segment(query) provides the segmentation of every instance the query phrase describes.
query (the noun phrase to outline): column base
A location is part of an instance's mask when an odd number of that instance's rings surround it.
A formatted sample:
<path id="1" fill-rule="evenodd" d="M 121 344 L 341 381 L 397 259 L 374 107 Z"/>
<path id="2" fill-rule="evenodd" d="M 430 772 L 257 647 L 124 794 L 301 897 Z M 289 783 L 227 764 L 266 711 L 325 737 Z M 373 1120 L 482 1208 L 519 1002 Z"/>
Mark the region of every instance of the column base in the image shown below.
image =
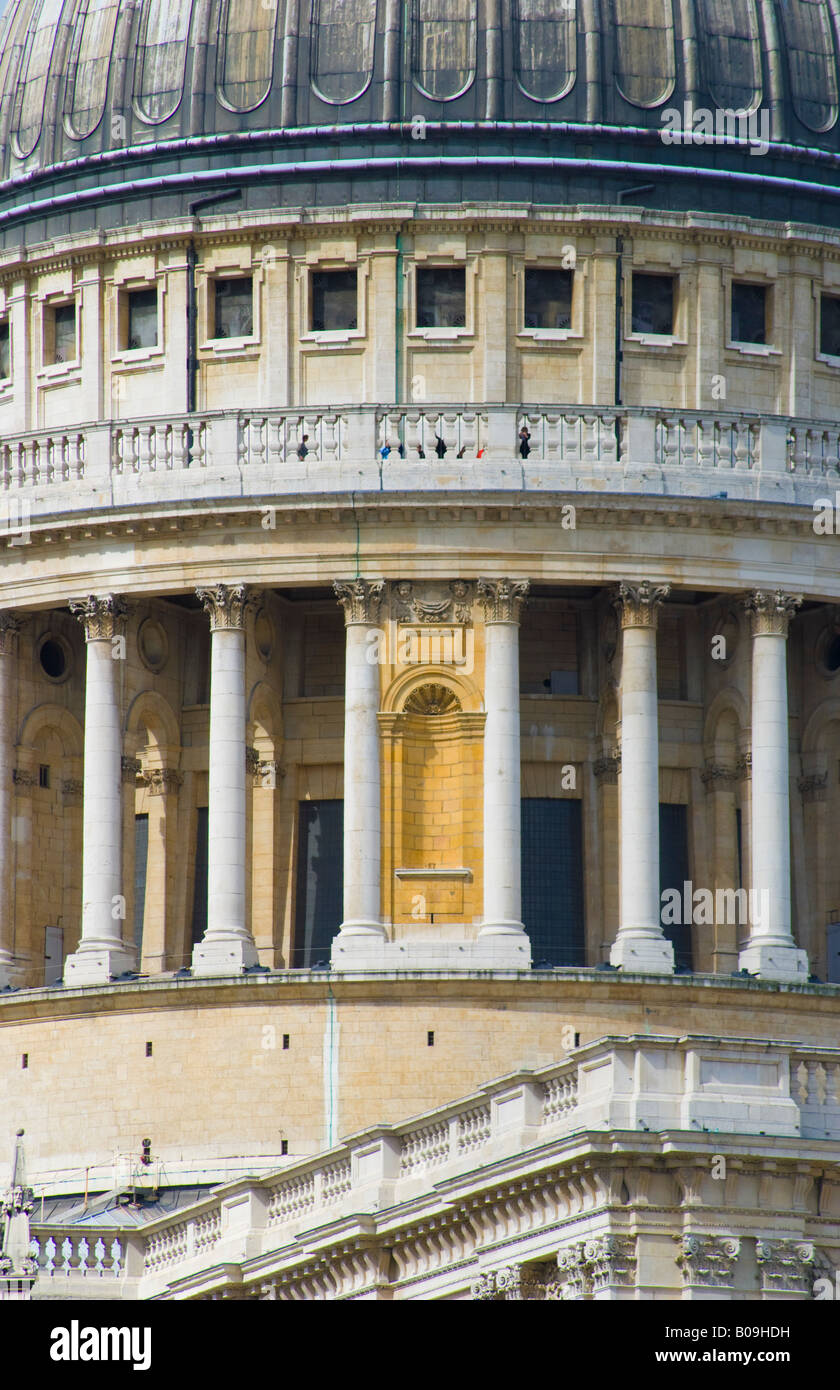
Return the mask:
<path id="1" fill-rule="evenodd" d="M 382 922 L 371 919 L 351 919 L 343 921 L 339 930 L 342 938 L 358 938 L 369 941 L 387 941 L 387 935 Z"/>
<path id="2" fill-rule="evenodd" d="M 392 972 L 411 970 L 472 971 L 503 970 L 529 970 L 531 966 L 531 947 L 527 935 L 520 933 L 473 941 L 378 941 L 369 936 L 344 938 L 343 932 L 333 940 L 330 967 L 335 971 Z"/>
<path id="3" fill-rule="evenodd" d="M 673 945 L 663 937 L 636 936 L 628 932 L 618 936 L 610 950 L 610 965 L 631 972 L 668 975 L 674 973 L 674 952 Z"/>
<path id="4" fill-rule="evenodd" d="M 63 981 L 66 987 L 110 983 L 114 977 L 136 969 L 136 960 L 133 952 L 115 947 L 107 947 L 102 949 L 80 950 L 70 955 L 64 960 Z"/>
<path id="5" fill-rule="evenodd" d="M 259 963 L 258 953 L 254 942 L 250 939 L 230 938 L 232 939 L 206 940 L 194 946 L 192 961 L 192 972 L 195 977 L 234 976 Z"/>
<path id="6" fill-rule="evenodd" d="M 740 970 L 745 970 L 761 979 L 774 980 L 780 982 L 807 982 L 809 974 L 809 965 L 806 951 L 791 945 L 775 945 L 769 942 L 756 941 L 747 945 L 739 954 L 738 963 Z"/>
<path id="7" fill-rule="evenodd" d="M 479 929 L 479 940 L 483 940 L 501 937 L 522 937 L 526 934 L 523 922 L 511 920 L 485 921 Z"/>

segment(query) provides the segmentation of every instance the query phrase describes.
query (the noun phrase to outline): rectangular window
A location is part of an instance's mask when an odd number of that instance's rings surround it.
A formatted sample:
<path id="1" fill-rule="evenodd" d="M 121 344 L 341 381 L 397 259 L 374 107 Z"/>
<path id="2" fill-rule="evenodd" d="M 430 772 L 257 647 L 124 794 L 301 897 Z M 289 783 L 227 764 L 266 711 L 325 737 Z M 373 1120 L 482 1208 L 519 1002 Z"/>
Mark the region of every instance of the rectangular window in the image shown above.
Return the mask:
<path id="1" fill-rule="evenodd" d="M 298 969 L 329 963 L 332 940 L 339 930 L 343 914 L 343 799 L 299 802 L 299 825 L 294 946 L 291 964 Z"/>
<path id="2" fill-rule="evenodd" d="M 11 375 L 11 342 L 10 325 L 8 320 L 0 320 L 0 379 L 9 379 Z"/>
<path id="3" fill-rule="evenodd" d="M 525 268 L 525 298 L 524 327 L 534 329 L 570 329 L 573 285 L 573 271 L 564 269 L 544 268 Z"/>
<path id="4" fill-rule="evenodd" d="M 49 765 L 39 765 L 39 787 L 43 789 L 50 789 L 50 769 Z"/>
<path id="5" fill-rule="evenodd" d="M 126 349 L 131 350 L 153 348 L 158 345 L 158 294 L 155 288 L 130 291 L 127 297 L 127 334 Z"/>
<path id="6" fill-rule="evenodd" d="M 822 354 L 840 357 L 840 297 L 822 295 L 820 303 L 820 350 Z M 2 363 L 2 345 L 0 341 L 0 363 Z"/>
<path id="7" fill-rule="evenodd" d="M 586 966 L 584 914 L 581 801 L 573 799 L 521 798 L 522 867 L 521 872 L 523 920 L 531 942 L 534 968 L 557 966 Z"/>
<path id="8" fill-rule="evenodd" d="M 311 332 L 356 330 L 358 323 L 358 299 L 357 270 L 342 270 L 314 271 L 311 278 Z"/>
<path id="9" fill-rule="evenodd" d="M 464 267 L 419 267 L 416 273 L 417 327 L 463 328 L 466 323 L 466 272 Z"/>
<path id="10" fill-rule="evenodd" d="M 142 949 L 147 875 L 149 834 L 149 819 L 147 814 L 135 815 L 135 857 L 134 880 L 134 939 L 137 955 L 138 967 L 142 956 Z"/>
<path id="11" fill-rule="evenodd" d="M 193 945 L 199 944 L 203 938 L 207 927 L 208 915 L 208 854 L 209 824 L 207 807 L 198 807 L 197 814 L 193 903 L 191 941 Z"/>
<path id="12" fill-rule="evenodd" d="M 48 355 L 53 364 L 74 363 L 77 359 L 76 311 L 75 303 L 54 306 L 52 313 L 52 352 Z"/>
<path id="13" fill-rule="evenodd" d="M 751 344 L 767 344 L 767 290 L 766 286 L 747 283 L 733 282 L 731 289 L 731 340 L 736 343 Z"/>
<path id="14" fill-rule="evenodd" d="M 634 272 L 632 276 L 632 332 L 645 335 L 674 335 L 674 276 Z"/>
<path id="15" fill-rule="evenodd" d="M 538 600 L 523 613 L 520 634 L 520 691 L 524 694 L 574 695 L 579 694 L 578 622 L 576 613 Z"/>
<path id="16" fill-rule="evenodd" d="M 659 810 L 660 891 L 660 909 L 662 905 L 662 894 L 674 889 L 679 895 L 680 908 L 666 909 L 666 917 L 676 916 L 681 920 L 686 915 L 684 909 L 684 885 L 689 879 L 688 832 L 688 807 L 684 804 L 660 803 Z M 661 923 L 665 937 L 674 945 L 675 968 L 692 969 L 692 948 L 691 923 L 680 920 L 674 923 L 667 921 Z"/>
<path id="17" fill-rule="evenodd" d="M 248 277 L 219 278 L 214 281 L 215 310 L 214 329 L 214 337 L 220 339 L 252 337 L 254 330 L 253 297 L 253 278 Z"/>

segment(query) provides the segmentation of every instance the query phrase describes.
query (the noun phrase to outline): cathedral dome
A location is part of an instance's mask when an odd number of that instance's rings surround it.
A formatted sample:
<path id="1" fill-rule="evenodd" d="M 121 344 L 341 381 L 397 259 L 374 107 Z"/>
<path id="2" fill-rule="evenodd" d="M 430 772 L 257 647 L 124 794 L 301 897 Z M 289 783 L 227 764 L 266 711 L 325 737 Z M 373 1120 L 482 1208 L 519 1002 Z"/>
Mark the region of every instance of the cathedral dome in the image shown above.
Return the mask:
<path id="1" fill-rule="evenodd" d="M 654 181 L 659 205 L 835 222 L 838 143 L 838 37 L 836 12 L 824 0 L 512 0 L 197 0 L 0 0 L 1 231 L 24 221 L 54 235 L 51 214 L 70 215 L 70 228 L 90 226 L 90 204 L 97 205 L 97 225 L 116 225 L 158 205 L 165 216 L 182 209 L 204 184 L 236 182 L 249 205 L 483 200 L 515 196 L 528 202 L 616 202 L 616 192 Z M 677 114 L 696 139 L 667 144 Z M 805 183 L 807 213 L 797 184 Z"/>

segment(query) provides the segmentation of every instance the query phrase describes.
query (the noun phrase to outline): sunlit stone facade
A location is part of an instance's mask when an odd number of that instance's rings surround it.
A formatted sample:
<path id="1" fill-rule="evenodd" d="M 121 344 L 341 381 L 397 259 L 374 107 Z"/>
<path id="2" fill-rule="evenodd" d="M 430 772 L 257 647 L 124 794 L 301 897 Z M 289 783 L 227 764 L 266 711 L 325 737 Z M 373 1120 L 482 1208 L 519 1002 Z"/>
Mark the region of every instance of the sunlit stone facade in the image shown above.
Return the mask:
<path id="1" fill-rule="evenodd" d="M 107 1259 L 123 1296 L 466 1297 L 807 1297 L 840 1248 L 837 1226 L 840 736 L 840 232 L 837 215 L 837 34 L 830 4 L 664 0 L 655 6 L 498 4 L 496 0 L 129 4 L 7 4 L 0 17 L 0 989 L 0 1110 L 8 1140 L 23 1125 L 32 1190 L 56 1205 L 37 1229 L 40 1294 L 84 1292 L 82 1261 L 55 1262 L 48 1241 L 76 1240 L 73 1198 L 122 1186 L 171 1187 L 192 1221 L 187 1245 L 163 1223 Z M 392 1198 L 407 1246 L 428 1184 L 515 1159 L 536 1192 L 540 1127 L 549 1125 L 559 1183 L 571 1162 L 595 1163 L 605 1123 L 628 1156 L 568 1199 L 536 1198 L 525 1254 L 497 1223 L 442 1234 L 447 1258 L 375 1253 L 361 1227 Z M 360 1265 L 340 1269 L 328 1234 L 312 1270 L 292 1245 L 329 1216 L 359 1219 Z M 661 138 L 667 121 L 725 109 L 753 111 L 755 124 L 680 143 Z M 713 1115 L 744 1186 L 705 1178 L 712 1152 L 691 1125 Z M 252 1266 L 239 1279 L 206 1275 L 245 1232 Z M 675 1178 L 665 1133 L 677 1129 L 683 1156 Z"/>

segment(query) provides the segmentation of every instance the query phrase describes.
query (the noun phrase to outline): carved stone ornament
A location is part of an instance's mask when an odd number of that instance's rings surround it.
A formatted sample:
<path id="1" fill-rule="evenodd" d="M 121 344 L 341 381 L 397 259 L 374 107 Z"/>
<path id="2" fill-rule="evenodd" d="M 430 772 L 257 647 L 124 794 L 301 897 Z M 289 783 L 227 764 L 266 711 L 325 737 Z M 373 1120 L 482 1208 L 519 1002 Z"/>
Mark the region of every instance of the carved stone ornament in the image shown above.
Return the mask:
<path id="1" fill-rule="evenodd" d="M 431 583 L 418 586 L 409 581 L 401 581 L 391 586 L 393 616 L 399 621 L 430 625 L 445 623 L 467 625 L 472 621 L 472 605 L 475 589 L 474 585 L 462 580 L 454 580 L 449 583 L 447 594 L 441 593 L 440 586 Z"/>
<path id="2" fill-rule="evenodd" d="M 261 601 L 261 593 L 244 584 L 232 585 L 219 584 L 206 588 L 197 588 L 195 592 L 209 616 L 211 632 L 219 630 L 243 630 L 247 611 Z"/>
<path id="3" fill-rule="evenodd" d="M 477 1301 L 542 1301 L 561 1298 L 561 1288 L 556 1269 L 547 1263 L 533 1266 L 508 1266 L 481 1274 L 472 1287 L 472 1298 Z"/>
<path id="4" fill-rule="evenodd" d="M 486 624 L 499 623 L 519 623 L 522 609 L 526 601 L 530 586 L 530 580 L 492 579 L 480 578 L 478 582 L 477 589 L 478 597 L 483 607 Z"/>
<path id="5" fill-rule="evenodd" d="M 803 600 L 801 595 L 789 595 L 782 591 L 754 590 L 742 600 L 744 607 L 750 616 L 752 636 L 775 635 L 784 637 L 788 635 L 790 619 L 795 615 Z"/>
<path id="6" fill-rule="evenodd" d="M 38 777 L 33 771 L 17 768 L 13 770 L 13 781 L 16 787 L 22 791 L 30 790 L 38 784 Z"/>
<path id="7" fill-rule="evenodd" d="M 83 783 L 81 779 L 73 778 L 64 778 L 61 784 L 62 797 L 65 804 L 77 804 L 81 802 L 83 795 Z"/>
<path id="8" fill-rule="evenodd" d="M 815 1253 L 813 1243 L 791 1240 L 778 1240 L 772 1241 L 756 1240 L 756 1258 L 761 1278 L 762 1291 L 808 1293 L 813 1286 Z"/>
<path id="9" fill-rule="evenodd" d="M 561 1298 L 565 1301 L 580 1301 L 591 1293 L 591 1272 L 584 1256 L 584 1241 L 578 1241 L 560 1249 L 557 1255 L 557 1265 L 558 1277 L 561 1287 Z"/>
<path id="10" fill-rule="evenodd" d="M 736 763 L 736 770 L 739 780 L 751 778 L 752 764 L 752 754 L 750 750 L 738 756 Z"/>
<path id="11" fill-rule="evenodd" d="M 685 1234 L 674 1238 L 681 1240 L 681 1250 L 677 1257 L 676 1262 L 682 1273 L 684 1284 L 719 1288 L 731 1286 L 734 1268 L 740 1252 L 740 1240 L 732 1236 Z"/>
<path id="12" fill-rule="evenodd" d="M 658 621 L 658 608 L 671 592 L 671 585 L 652 585 L 646 580 L 636 585 L 621 582 L 613 597 L 613 602 L 619 614 L 622 629 L 629 628 L 641 628 L 656 629 Z"/>
<path id="13" fill-rule="evenodd" d="M 344 611 L 346 626 L 358 624 L 377 624 L 379 611 L 385 586 L 383 580 L 370 581 L 359 578 L 351 581 L 334 581 L 333 588 L 337 599 Z"/>
<path id="14" fill-rule="evenodd" d="M 11 611 L 0 611 L 0 656 L 14 655 L 16 650 L 17 636 L 21 626 L 21 621 Z"/>
<path id="15" fill-rule="evenodd" d="M 405 712 L 426 716 L 437 716 L 461 711 L 461 703 L 453 692 L 444 685 L 431 683 L 414 689 L 408 697 L 404 706 Z"/>
<path id="16" fill-rule="evenodd" d="M 123 756 L 121 760 L 122 777 L 123 783 L 134 784 L 142 769 L 142 764 L 138 759 L 126 756 Z"/>
<path id="17" fill-rule="evenodd" d="M 173 768 L 157 767 L 147 769 L 143 776 L 150 794 L 154 796 L 165 795 L 177 792 L 183 784 L 183 775 Z"/>
<path id="18" fill-rule="evenodd" d="M 101 596 L 91 595 L 82 600 L 72 600 L 69 605 L 71 613 L 83 624 L 86 642 L 111 639 L 123 634 L 125 621 L 130 607 L 120 595 L 109 594 Z"/>
<path id="19" fill-rule="evenodd" d="M 725 790 L 739 779 L 738 768 L 714 763 L 713 761 L 707 761 L 701 776 L 701 780 L 706 787 L 707 791 Z"/>
<path id="20" fill-rule="evenodd" d="M 608 753 L 595 760 L 593 767 L 594 774 L 599 783 L 617 784 L 619 774 L 621 766 L 621 749 L 617 747 Z"/>
<path id="21" fill-rule="evenodd" d="M 804 801 L 811 802 L 824 799 L 824 794 L 827 787 L 828 775 L 827 770 L 820 773 L 815 773 L 800 777 L 798 781 L 798 788 Z"/>

